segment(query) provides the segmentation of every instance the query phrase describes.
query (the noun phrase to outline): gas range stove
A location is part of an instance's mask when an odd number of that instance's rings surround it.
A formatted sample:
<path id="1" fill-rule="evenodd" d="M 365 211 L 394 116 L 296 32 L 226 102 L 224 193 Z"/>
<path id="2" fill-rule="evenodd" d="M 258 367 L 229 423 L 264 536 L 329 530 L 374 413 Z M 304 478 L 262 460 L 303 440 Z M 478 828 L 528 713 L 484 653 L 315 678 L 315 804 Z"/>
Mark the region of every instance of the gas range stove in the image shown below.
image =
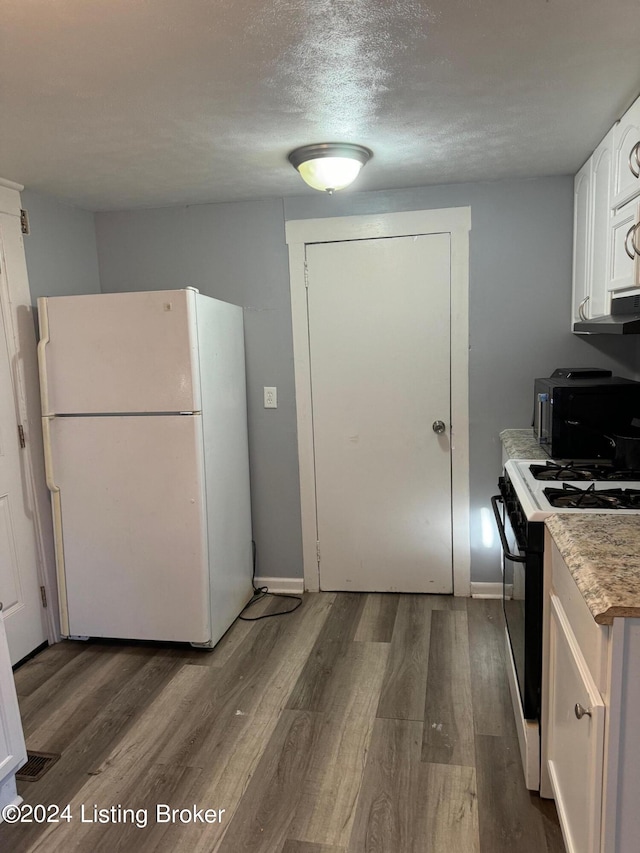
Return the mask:
<path id="1" fill-rule="evenodd" d="M 612 466 L 600 463 L 594 464 L 548 462 L 542 465 L 539 460 L 511 460 L 506 463 L 505 471 L 516 493 L 526 521 L 542 521 L 550 515 L 561 512 L 622 513 L 640 513 L 640 471 L 617 470 Z"/>
<path id="2" fill-rule="evenodd" d="M 492 497 L 491 501 L 502 546 L 503 606 L 507 631 L 507 660 L 510 688 L 516 714 L 522 759 L 528 788 L 534 790 L 539 787 L 539 722 L 541 708 L 542 636 L 544 581 L 545 518 L 556 513 L 640 513 L 640 471 L 617 471 L 608 463 L 587 464 L 580 462 L 572 465 L 551 461 L 541 465 L 539 460 L 509 460 L 505 466 L 504 476 L 499 479 L 500 494 Z"/>

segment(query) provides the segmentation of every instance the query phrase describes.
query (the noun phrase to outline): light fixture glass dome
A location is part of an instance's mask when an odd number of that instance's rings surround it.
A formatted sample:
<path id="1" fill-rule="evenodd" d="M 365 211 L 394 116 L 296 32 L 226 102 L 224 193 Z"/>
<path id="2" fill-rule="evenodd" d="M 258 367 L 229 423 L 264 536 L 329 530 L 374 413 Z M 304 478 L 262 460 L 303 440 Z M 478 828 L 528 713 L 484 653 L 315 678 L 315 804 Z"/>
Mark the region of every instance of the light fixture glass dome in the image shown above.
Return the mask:
<path id="1" fill-rule="evenodd" d="M 314 189 L 331 193 L 349 186 L 357 177 L 362 167 L 372 157 L 372 152 L 363 146 L 347 143 L 321 143 L 306 146 L 296 149 L 289 154 L 288 159 L 299 172 L 304 181 Z"/>

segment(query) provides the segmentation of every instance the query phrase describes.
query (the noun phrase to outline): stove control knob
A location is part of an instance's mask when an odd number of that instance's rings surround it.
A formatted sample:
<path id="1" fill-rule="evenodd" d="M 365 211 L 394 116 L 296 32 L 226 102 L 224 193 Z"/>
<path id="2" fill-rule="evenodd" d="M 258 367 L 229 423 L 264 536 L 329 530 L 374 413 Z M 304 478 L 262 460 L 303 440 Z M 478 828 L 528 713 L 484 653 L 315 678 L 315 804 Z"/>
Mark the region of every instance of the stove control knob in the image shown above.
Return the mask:
<path id="1" fill-rule="evenodd" d="M 437 420 L 433 422 L 432 427 L 433 431 L 437 434 L 441 434 L 445 432 L 446 427 L 445 423 L 441 420 Z"/>

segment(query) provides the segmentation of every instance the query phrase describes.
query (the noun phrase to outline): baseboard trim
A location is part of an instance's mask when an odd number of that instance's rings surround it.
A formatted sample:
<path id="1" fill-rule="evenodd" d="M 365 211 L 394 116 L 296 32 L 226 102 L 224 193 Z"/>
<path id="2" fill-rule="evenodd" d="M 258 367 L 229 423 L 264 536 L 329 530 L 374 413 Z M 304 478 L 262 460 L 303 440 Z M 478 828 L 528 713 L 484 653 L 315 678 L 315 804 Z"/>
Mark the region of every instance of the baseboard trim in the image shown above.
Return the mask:
<path id="1" fill-rule="evenodd" d="M 471 582 L 471 598 L 501 599 L 503 596 L 503 586 L 502 582 Z M 506 588 L 507 597 L 511 598 L 511 589 L 509 584 Z"/>
<path id="2" fill-rule="evenodd" d="M 254 583 L 256 587 L 268 587 L 269 591 L 273 593 L 300 594 L 304 592 L 304 578 L 289 578 L 263 577 L 255 576 Z"/>

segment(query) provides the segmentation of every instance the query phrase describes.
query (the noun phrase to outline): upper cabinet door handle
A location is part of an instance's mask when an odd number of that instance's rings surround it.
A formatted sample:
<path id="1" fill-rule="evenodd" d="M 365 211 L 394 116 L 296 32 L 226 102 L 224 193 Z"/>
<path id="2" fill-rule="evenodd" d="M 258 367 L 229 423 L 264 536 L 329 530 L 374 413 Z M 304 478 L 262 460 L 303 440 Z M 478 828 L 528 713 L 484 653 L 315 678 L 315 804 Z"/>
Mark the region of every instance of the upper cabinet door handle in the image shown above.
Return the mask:
<path id="1" fill-rule="evenodd" d="M 578 308 L 578 313 L 580 320 L 584 321 L 588 320 L 585 309 L 587 303 L 590 298 L 588 294 L 581 302 Z"/>
<path id="2" fill-rule="evenodd" d="M 639 154 L 640 140 L 631 148 L 629 155 L 629 168 L 632 173 L 636 178 L 640 178 L 640 158 Z M 634 168 L 633 161 L 634 156 L 637 168 L 638 169 Z"/>
<path id="3" fill-rule="evenodd" d="M 639 224 L 633 224 L 628 231 L 625 238 L 624 245 L 625 250 L 628 256 L 634 261 L 636 251 L 635 238 L 635 231 Z M 632 239 L 632 244 L 633 252 L 629 247 L 629 240 Z"/>

